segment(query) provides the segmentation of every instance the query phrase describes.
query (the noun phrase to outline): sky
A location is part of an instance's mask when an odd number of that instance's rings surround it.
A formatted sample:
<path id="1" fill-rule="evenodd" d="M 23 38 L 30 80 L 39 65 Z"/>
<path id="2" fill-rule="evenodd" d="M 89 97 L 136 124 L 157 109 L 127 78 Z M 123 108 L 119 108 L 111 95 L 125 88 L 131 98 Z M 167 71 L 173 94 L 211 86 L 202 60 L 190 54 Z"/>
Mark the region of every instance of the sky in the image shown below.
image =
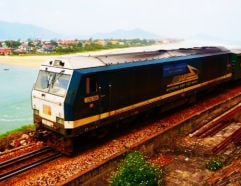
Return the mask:
<path id="1" fill-rule="evenodd" d="M 180 38 L 191 37 L 197 35 L 208 35 L 213 37 L 224 38 L 229 37 L 233 39 L 238 38 L 241 42 L 241 0 L 0 0 L 0 21 L 16 22 L 36 25 L 58 33 L 70 35 L 89 35 L 93 33 L 107 33 L 119 29 L 129 30 L 137 28 L 163 36 L 168 37 L 176 37 Z"/>

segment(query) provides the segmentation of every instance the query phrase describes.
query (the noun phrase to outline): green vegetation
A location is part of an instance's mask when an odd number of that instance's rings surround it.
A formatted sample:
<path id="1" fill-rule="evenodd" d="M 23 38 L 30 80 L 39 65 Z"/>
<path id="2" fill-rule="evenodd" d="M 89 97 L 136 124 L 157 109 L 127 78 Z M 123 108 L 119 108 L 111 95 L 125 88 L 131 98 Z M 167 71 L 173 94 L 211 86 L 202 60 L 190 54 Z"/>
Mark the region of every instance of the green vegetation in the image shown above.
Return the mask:
<path id="1" fill-rule="evenodd" d="M 148 162 L 145 159 L 143 155 L 139 152 L 134 152 L 129 154 L 128 154 L 121 164 L 117 172 L 113 173 L 113 174 L 110 178 L 109 182 L 111 186 L 130 186 L 134 185 L 147 186 L 158 186 L 163 185 L 163 171 L 157 165 L 153 166 Z"/>
<path id="2" fill-rule="evenodd" d="M 42 41 L 38 39 L 32 40 L 34 39 L 29 39 L 26 41 L 11 41 L 13 40 L 0 41 L 0 47 L 7 48 L 11 49 L 10 55 L 59 55 L 63 54 L 76 53 L 88 51 L 94 51 L 107 49 L 122 48 L 141 46 L 146 46 L 155 44 L 161 41 L 142 39 L 121 39 L 115 40 L 111 39 L 99 40 L 94 40 L 91 38 L 87 40 L 58 40 Z M 6 55 L 3 51 L 1 55 Z M 9 55 L 9 53 L 6 54 Z"/>
<path id="3" fill-rule="evenodd" d="M 6 132 L 2 134 L 0 134 L 0 138 L 6 137 L 10 135 L 11 134 L 19 132 L 23 132 L 29 130 L 35 131 L 35 129 L 36 129 L 34 124 L 29 124 L 31 125 L 24 125 L 20 127 Z"/>
<path id="4" fill-rule="evenodd" d="M 29 137 L 29 133 L 36 130 L 35 125 L 33 124 L 29 125 L 25 125 L 15 129 L 2 134 L 0 134 L 0 151 L 3 152 L 7 150 L 8 150 L 19 147 L 26 144 L 31 142 L 32 140 L 33 139 Z"/>
<path id="5" fill-rule="evenodd" d="M 74 53 L 90 51 L 94 51 L 106 49 L 123 48 L 131 47 L 136 46 L 142 46 L 154 44 L 156 42 L 153 40 L 148 41 L 146 40 L 117 40 L 119 41 L 107 40 L 102 41 L 100 40 L 91 40 L 91 39 L 88 41 L 76 41 L 76 43 L 69 44 L 65 44 L 60 46 L 58 44 L 54 45 L 57 47 L 50 53 L 63 54 L 70 53 Z"/>
<path id="6" fill-rule="evenodd" d="M 213 158 L 209 160 L 209 161 L 205 163 L 205 167 L 210 170 L 213 171 L 215 171 L 221 169 L 224 165 L 224 160 L 220 159 L 222 158 L 217 157 L 215 158 Z"/>

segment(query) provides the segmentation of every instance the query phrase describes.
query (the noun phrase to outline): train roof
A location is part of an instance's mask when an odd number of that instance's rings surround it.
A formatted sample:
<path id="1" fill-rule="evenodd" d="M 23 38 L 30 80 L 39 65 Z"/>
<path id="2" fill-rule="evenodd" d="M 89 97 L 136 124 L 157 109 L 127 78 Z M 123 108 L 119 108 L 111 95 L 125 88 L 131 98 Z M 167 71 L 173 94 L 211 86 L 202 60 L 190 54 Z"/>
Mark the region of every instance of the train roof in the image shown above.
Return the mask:
<path id="1" fill-rule="evenodd" d="M 95 55 L 91 56 L 65 56 L 55 57 L 54 59 L 47 62 L 42 65 L 45 66 L 52 66 L 65 68 L 72 69 L 81 69 L 97 67 L 106 66 L 125 63 L 142 62 L 141 61 L 155 60 L 167 58 L 172 58 L 186 56 L 203 55 L 207 55 L 225 53 L 229 52 L 230 51 L 223 47 L 196 47 L 192 48 L 184 48 L 169 50 L 161 50 L 145 52 L 126 53 L 120 54 Z"/>

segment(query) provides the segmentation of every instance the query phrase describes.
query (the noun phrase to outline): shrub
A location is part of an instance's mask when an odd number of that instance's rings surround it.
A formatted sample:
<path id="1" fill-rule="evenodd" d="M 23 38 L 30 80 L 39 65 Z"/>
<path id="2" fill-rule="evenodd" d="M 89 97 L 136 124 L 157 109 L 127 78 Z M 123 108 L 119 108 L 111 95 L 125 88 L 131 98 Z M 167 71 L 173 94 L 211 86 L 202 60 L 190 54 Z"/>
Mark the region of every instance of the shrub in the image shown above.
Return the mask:
<path id="1" fill-rule="evenodd" d="M 145 159 L 143 155 L 139 152 L 135 152 L 128 154 L 121 164 L 120 165 L 119 170 L 113 174 L 110 178 L 109 182 L 111 186 L 130 186 L 134 185 L 149 186 L 153 186 L 162 185 L 163 180 L 162 179 L 163 175 L 163 171 L 157 166 L 153 166 L 148 162 Z"/>
<path id="2" fill-rule="evenodd" d="M 205 167 L 210 170 L 213 171 L 215 171 L 222 168 L 224 165 L 224 161 L 220 158 L 213 158 L 211 159 L 207 162 L 205 163 Z"/>

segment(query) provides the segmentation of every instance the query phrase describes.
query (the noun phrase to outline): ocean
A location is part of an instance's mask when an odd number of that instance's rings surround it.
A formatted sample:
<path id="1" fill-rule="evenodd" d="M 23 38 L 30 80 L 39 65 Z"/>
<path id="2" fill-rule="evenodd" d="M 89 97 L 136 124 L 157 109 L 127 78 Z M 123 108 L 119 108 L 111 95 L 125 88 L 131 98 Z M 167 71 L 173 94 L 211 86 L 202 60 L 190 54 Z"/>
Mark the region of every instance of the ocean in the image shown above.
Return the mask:
<path id="1" fill-rule="evenodd" d="M 24 68 L 12 66 L 4 65 L 0 64 L 0 134 L 13 129 L 20 127 L 20 126 L 33 123 L 32 115 L 31 102 L 31 92 L 33 85 L 38 73 L 37 69 Z"/>

